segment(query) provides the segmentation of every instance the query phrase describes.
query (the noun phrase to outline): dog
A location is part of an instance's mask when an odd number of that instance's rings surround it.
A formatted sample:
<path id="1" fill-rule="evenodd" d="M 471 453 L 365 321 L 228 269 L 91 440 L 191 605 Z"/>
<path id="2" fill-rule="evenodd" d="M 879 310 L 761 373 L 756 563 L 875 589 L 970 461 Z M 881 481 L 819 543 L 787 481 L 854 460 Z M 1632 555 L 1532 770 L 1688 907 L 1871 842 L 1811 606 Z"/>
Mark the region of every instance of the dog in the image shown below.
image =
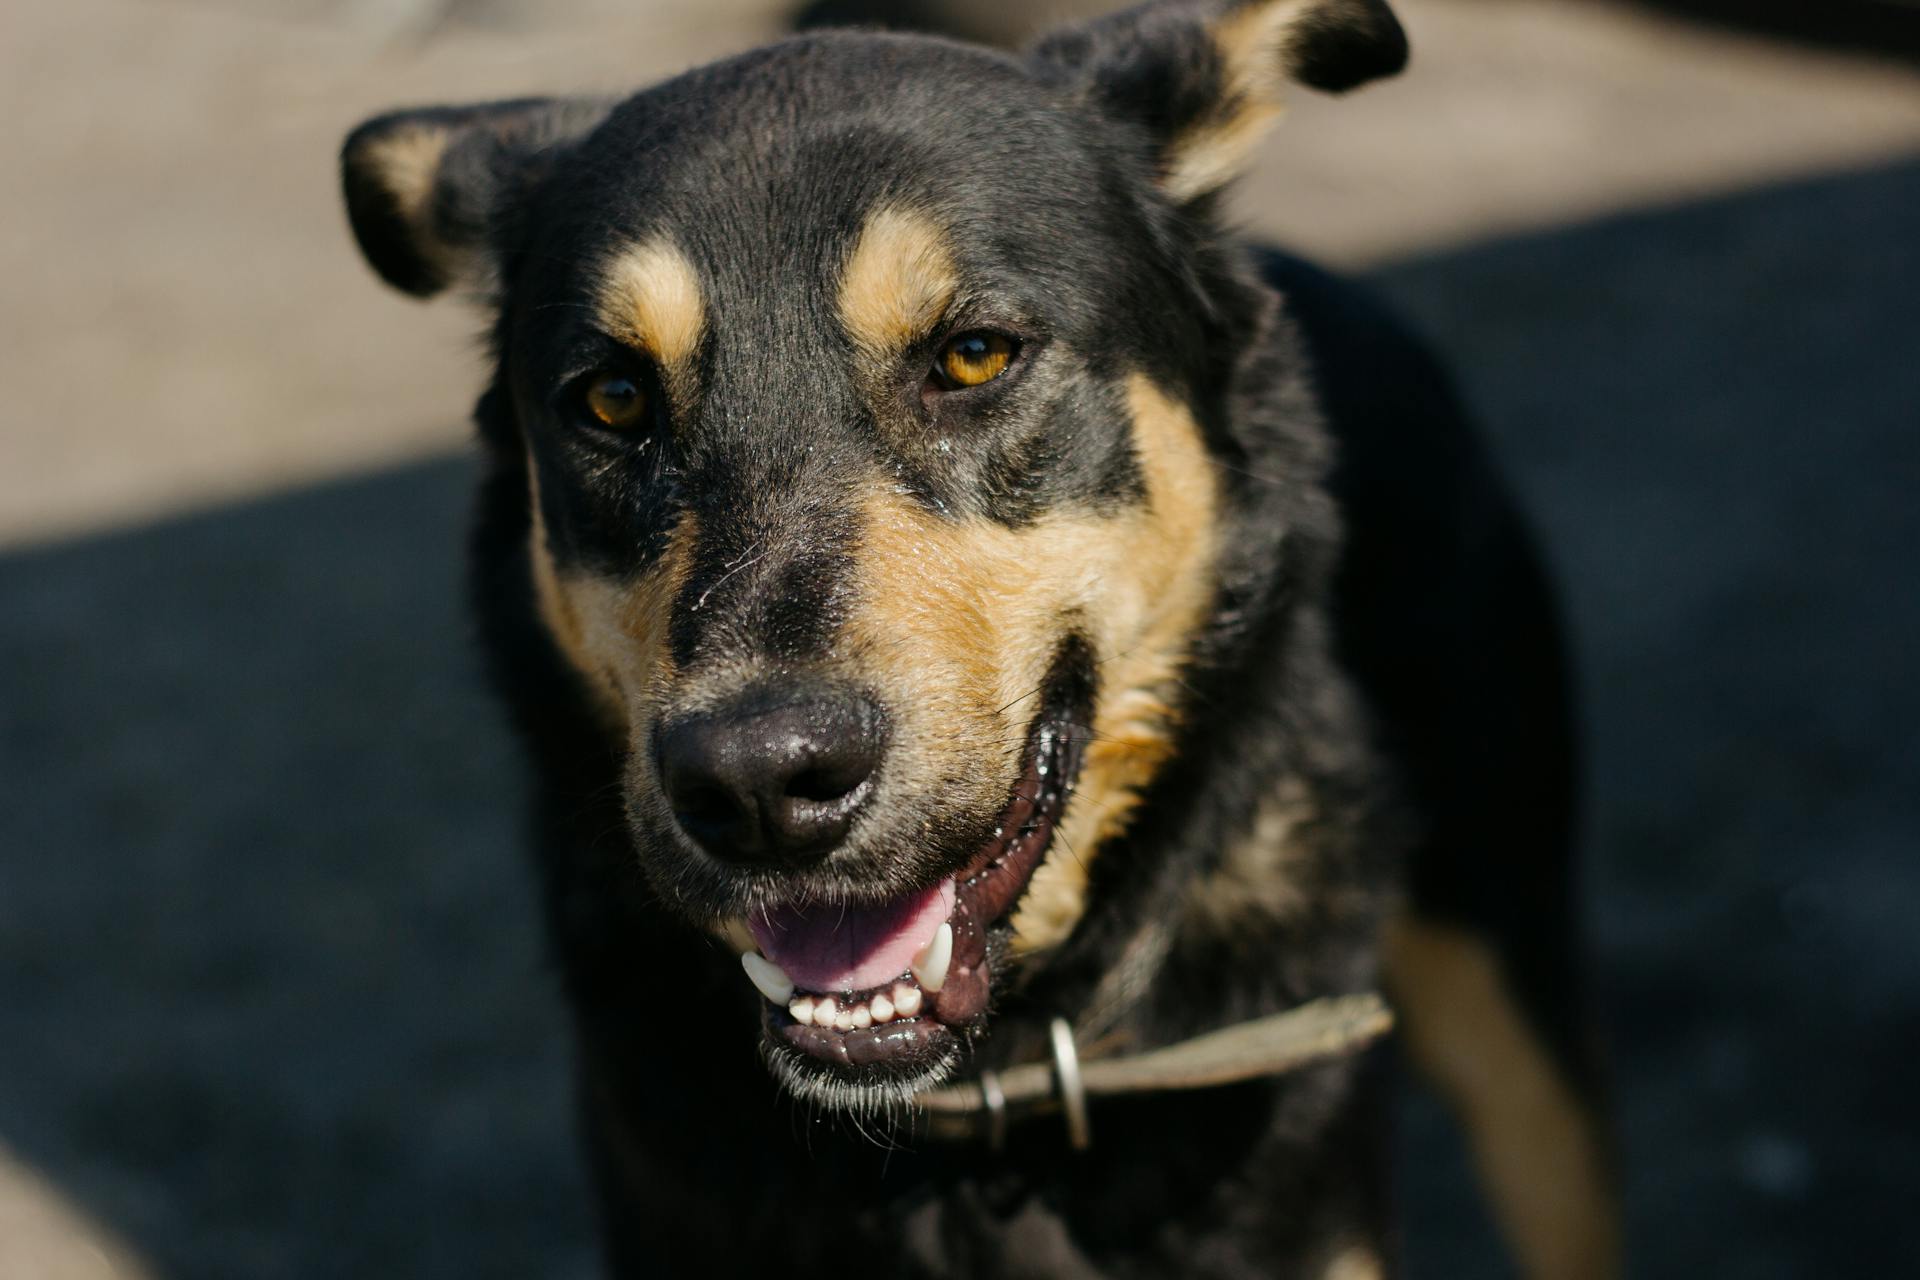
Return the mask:
<path id="1" fill-rule="evenodd" d="M 1398 1251 L 1384 1151 L 1394 1073 L 1378 1049 L 1328 1053 L 1284 1071 L 1088 1098 L 1083 1076 L 1321 1000 L 1388 991 L 1405 1051 L 1460 1115 L 1497 1218 L 1529 1276 L 1604 1277 L 1617 1254 L 1600 1071 L 1585 1011 L 1572 889 L 1575 737 L 1555 605 L 1525 528 L 1432 356 L 1362 292 L 1294 258 L 1244 245 L 1221 226 L 1220 199 L 1293 84 L 1340 92 L 1401 69 L 1406 39 L 1381 0 L 1162 0 L 1054 33 L 1018 56 L 916 34 L 810 32 L 616 100 L 554 98 L 392 112 L 354 130 L 341 159 L 351 229 L 375 272 L 410 295 L 467 292 L 491 315 L 493 373 L 475 414 L 485 462 L 471 544 L 471 591 L 493 677 L 530 751 L 540 895 L 577 1041 L 577 1094 L 609 1268 L 617 1275 L 826 1273 L 849 1264 L 920 1276 L 1378 1276 Z M 966 1135 L 935 1134 L 928 1099 L 979 1098 Z M 1039 1071 L 1047 1104 L 1010 1108 L 1004 1095 Z"/>

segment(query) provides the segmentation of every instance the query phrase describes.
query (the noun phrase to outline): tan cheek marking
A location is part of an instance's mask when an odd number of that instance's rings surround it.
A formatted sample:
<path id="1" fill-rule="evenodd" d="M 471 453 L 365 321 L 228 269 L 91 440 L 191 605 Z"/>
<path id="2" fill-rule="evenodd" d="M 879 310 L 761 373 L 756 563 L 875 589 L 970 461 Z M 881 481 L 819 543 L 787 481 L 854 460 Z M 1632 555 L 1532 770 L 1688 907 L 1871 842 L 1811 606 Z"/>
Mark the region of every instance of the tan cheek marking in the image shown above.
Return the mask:
<path id="1" fill-rule="evenodd" d="M 1135 443 L 1147 486 L 1146 507 L 1122 517 L 1120 530 L 1098 521 L 1088 531 L 1092 545 L 1065 549 L 1064 561 L 1101 565 L 1095 584 L 1106 586 L 1106 599 L 1087 608 L 1084 616 L 1105 634 L 1096 634 L 1101 693 L 1075 792 L 1055 839 L 1060 844 L 1039 867 L 1014 921 L 1016 950 L 1041 950 L 1065 940 L 1084 912 L 1089 870 L 1097 849 L 1125 826 L 1146 787 L 1173 753 L 1179 683 L 1191 642 L 1211 612 L 1215 594 L 1219 509 L 1217 475 L 1200 430 L 1189 410 L 1143 375 L 1135 374 L 1128 385 Z"/>
<path id="2" fill-rule="evenodd" d="M 1139 794 L 1172 751 L 1173 701 L 1186 650 L 1213 603 L 1217 509 L 1216 479 L 1191 414 L 1142 376 L 1128 387 L 1136 441 L 1147 483 L 1148 501 L 1117 516 L 1056 515 L 1017 531 L 984 521 L 959 523 L 935 517 L 890 494 L 870 501 L 863 534 L 861 605 L 846 634 L 865 662 L 910 696 L 899 699 L 917 727 L 902 735 L 893 766 L 925 786 L 958 786 L 966 803 L 998 803 L 995 790 L 1016 764 L 1037 705 L 1032 695 L 1044 679 L 1069 616 L 1086 628 L 1099 660 L 1100 693 L 1078 783 L 1048 857 L 1038 869 L 1014 921 L 1018 949 L 1054 946 L 1070 932 L 1083 909 L 1087 869 L 1097 847 L 1124 824 Z M 997 752 L 1005 767 L 991 778 L 982 763 Z"/>
<path id="3" fill-rule="evenodd" d="M 1222 61 L 1224 85 L 1217 112 L 1193 124 L 1169 145 L 1163 165 L 1162 187 L 1177 201 L 1190 200 L 1225 185 L 1242 171 L 1254 147 L 1282 113 L 1287 44 L 1294 26 L 1318 0 L 1273 0 L 1269 3 L 1245 5 L 1213 25 L 1211 34 Z"/>
<path id="4" fill-rule="evenodd" d="M 672 668 L 666 639 L 672 605 L 690 569 L 698 525 L 692 516 L 683 516 L 659 562 L 633 583 L 618 582 L 583 572 L 561 573 L 552 556 L 539 502 L 538 479 L 528 458 L 532 508 L 529 549 L 538 614 L 565 659 L 582 678 L 609 728 L 624 732 L 658 700 L 660 687 Z"/>
<path id="5" fill-rule="evenodd" d="M 608 265 L 596 304 L 597 319 L 606 332 L 647 352 L 659 363 L 671 390 L 683 395 L 707 323 L 705 303 L 697 269 L 671 240 L 659 237 L 625 250 Z"/>
<path id="6" fill-rule="evenodd" d="M 959 283 L 945 235 L 927 216 L 898 206 L 882 206 L 868 217 L 847 263 L 841 283 L 839 309 L 843 326 L 862 352 L 873 358 L 889 358 L 927 334 L 952 303 Z"/>
<path id="7" fill-rule="evenodd" d="M 1388 927 L 1384 960 L 1406 1043 L 1415 1061 L 1447 1098 L 1467 1130 L 1481 1177 L 1504 1233 L 1521 1260 L 1523 1273 L 1538 1280 L 1605 1280 L 1619 1273 L 1617 1210 L 1597 1122 L 1568 1087 L 1514 1004 L 1495 956 L 1480 940 L 1458 929 L 1403 916 Z"/>

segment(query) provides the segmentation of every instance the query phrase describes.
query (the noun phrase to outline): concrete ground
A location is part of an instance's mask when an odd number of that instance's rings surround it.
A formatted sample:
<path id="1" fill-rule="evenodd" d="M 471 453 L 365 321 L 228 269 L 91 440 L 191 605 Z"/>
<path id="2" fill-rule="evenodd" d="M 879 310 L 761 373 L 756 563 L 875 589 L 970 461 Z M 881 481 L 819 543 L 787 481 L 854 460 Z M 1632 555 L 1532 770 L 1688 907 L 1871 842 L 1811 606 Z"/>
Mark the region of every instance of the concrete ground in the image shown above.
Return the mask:
<path id="1" fill-rule="evenodd" d="M 353 256 L 333 191 L 332 151 L 354 121 L 389 104 L 631 85 L 775 34 L 782 14 L 767 0 L 666 3 L 350 0 L 72 0 L 0 10 L 0 174 L 0 778 L 0 1276 L 585 1275 L 591 1243 L 568 1131 L 562 1027 L 531 923 L 511 747 L 479 689 L 456 591 L 467 467 L 460 410 L 476 387 L 475 317 L 383 294 Z M 1912 674 L 1920 535 L 1920 80 L 1909 67 L 1770 43 L 1581 0 L 1402 0 L 1418 59 L 1407 78 L 1344 101 L 1302 98 L 1237 200 L 1248 226 L 1368 276 L 1445 349 L 1539 521 L 1565 584 L 1590 707 L 1593 924 L 1615 1037 L 1635 1275 L 1777 1277 L 1895 1272 L 1919 1253 L 1920 1109 L 1905 1081 L 1920 1040 L 1920 682 Z M 1415 1276 L 1503 1275 L 1444 1126 L 1415 1098 L 1404 1138 L 1410 1262 Z"/>

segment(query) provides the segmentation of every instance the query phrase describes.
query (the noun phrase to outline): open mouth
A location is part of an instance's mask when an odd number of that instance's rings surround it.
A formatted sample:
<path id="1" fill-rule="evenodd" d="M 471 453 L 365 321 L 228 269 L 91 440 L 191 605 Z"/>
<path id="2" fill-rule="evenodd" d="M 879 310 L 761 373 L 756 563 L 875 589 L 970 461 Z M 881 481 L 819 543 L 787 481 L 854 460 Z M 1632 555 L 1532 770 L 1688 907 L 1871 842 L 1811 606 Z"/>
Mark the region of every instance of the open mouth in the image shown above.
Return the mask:
<path id="1" fill-rule="evenodd" d="M 1078 766 L 1083 735 L 1073 733 L 1066 717 L 1043 716 L 1031 733 L 1023 772 L 991 838 L 965 868 L 925 888 L 885 902 L 865 905 L 806 903 L 779 906 L 750 918 L 747 925 L 759 950 L 742 956 L 748 975 L 765 998 L 763 1020 L 777 1068 L 795 1084 L 808 1070 L 924 1084 L 953 1061 L 965 1030 L 980 1021 L 990 1001 L 992 965 L 1004 962 L 1007 919 L 1045 855 Z"/>

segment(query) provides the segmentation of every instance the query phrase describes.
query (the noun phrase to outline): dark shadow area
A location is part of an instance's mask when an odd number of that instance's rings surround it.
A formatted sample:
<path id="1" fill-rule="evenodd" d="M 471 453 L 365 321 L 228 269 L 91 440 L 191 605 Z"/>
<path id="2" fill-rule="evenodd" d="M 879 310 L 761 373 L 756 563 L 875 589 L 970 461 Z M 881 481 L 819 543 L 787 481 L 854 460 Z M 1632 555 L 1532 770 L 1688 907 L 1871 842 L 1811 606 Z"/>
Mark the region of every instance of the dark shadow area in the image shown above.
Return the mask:
<path id="1" fill-rule="evenodd" d="M 941 0 L 812 0 L 796 8 L 792 24 L 799 30 L 838 27 L 868 27 L 902 31 L 920 31 L 999 44 L 1007 43 L 1007 32 L 1001 29 L 1000 13 L 983 20 L 968 21 L 966 7 Z"/>
<path id="2" fill-rule="evenodd" d="M 805 30 L 825 27 L 866 26 L 903 30 L 939 30 L 944 22 L 938 0 L 903 0 L 899 3 L 890 3 L 886 0 L 814 0 L 798 7 L 793 18 L 794 28 Z"/>
<path id="3" fill-rule="evenodd" d="M 1920 1177 L 1920 1101 L 1908 1083 L 1920 1036 L 1920 678 L 1913 659 L 1920 626 L 1920 248 L 1920 162 L 1515 239 L 1386 268 L 1373 277 L 1447 352 L 1542 528 L 1560 572 L 1583 669 L 1590 753 L 1590 888 L 1617 1058 L 1635 1275 L 1784 1277 L 1900 1271 L 1920 1252 L 1920 1223 L 1903 1206 Z M 1432 1252 L 1476 1212 L 1457 1186 L 1415 1184 L 1409 1207 L 1423 1276 L 1489 1275 L 1469 1256 Z M 1408 1168 L 1447 1158 L 1430 1118 L 1415 1117 Z"/>
<path id="4" fill-rule="evenodd" d="M 1700 23 L 1743 31 L 1800 45 L 1854 52 L 1920 66 L 1920 0 L 1631 0 L 1636 4 Z M 944 0 L 809 0 L 795 9 L 793 23 L 797 29 L 850 26 L 933 32 L 993 43 L 1007 43 L 1004 11 L 978 15 L 967 5 Z"/>
<path id="5" fill-rule="evenodd" d="M 321 488 L 0 562 L 0 670 L 5 670 L 4 804 L 0 820 L 0 1138 L 177 1277 L 560 1276 L 580 1273 L 590 1235 L 572 1150 L 562 1020 L 537 939 L 509 745 L 482 690 L 458 589 L 469 467 L 448 461 Z"/>
<path id="6" fill-rule="evenodd" d="M 1920 3 L 1915 0 L 1638 0 L 1642 5 L 1691 19 L 1806 45 L 1865 53 L 1920 66 Z"/>
<path id="7" fill-rule="evenodd" d="M 564 1276 L 584 1274 L 592 1251 L 566 1106 L 564 1028 L 535 934 L 512 749 L 481 689 L 457 597 L 468 466 L 448 460 L 0 559 L 0 669 L 5 671 L 0 897 L 0 1139 L 177 1277 Z M 1920 1035 L 1920 679 L 1913 674 L 1920 478 L 1920 164 L 1906 164 L 1465 249 L 1391 266 L 1373 276 L 1447 351 L 1538 518 L 1562 575 L 1582 659 L 1591 732 L 1593 913 L 1615 1040 L 1637 1276 L 1895 1274 L 1920 1250 L 1906 1192 L 1920 1180 L 1920 1105 L 1907 1080 Z M 1411 1275 L 1456 1278 L 1501 1275 L 1452 1140 L 1427 1104 L 1411 1108 L 1403 1144 Z"/>

